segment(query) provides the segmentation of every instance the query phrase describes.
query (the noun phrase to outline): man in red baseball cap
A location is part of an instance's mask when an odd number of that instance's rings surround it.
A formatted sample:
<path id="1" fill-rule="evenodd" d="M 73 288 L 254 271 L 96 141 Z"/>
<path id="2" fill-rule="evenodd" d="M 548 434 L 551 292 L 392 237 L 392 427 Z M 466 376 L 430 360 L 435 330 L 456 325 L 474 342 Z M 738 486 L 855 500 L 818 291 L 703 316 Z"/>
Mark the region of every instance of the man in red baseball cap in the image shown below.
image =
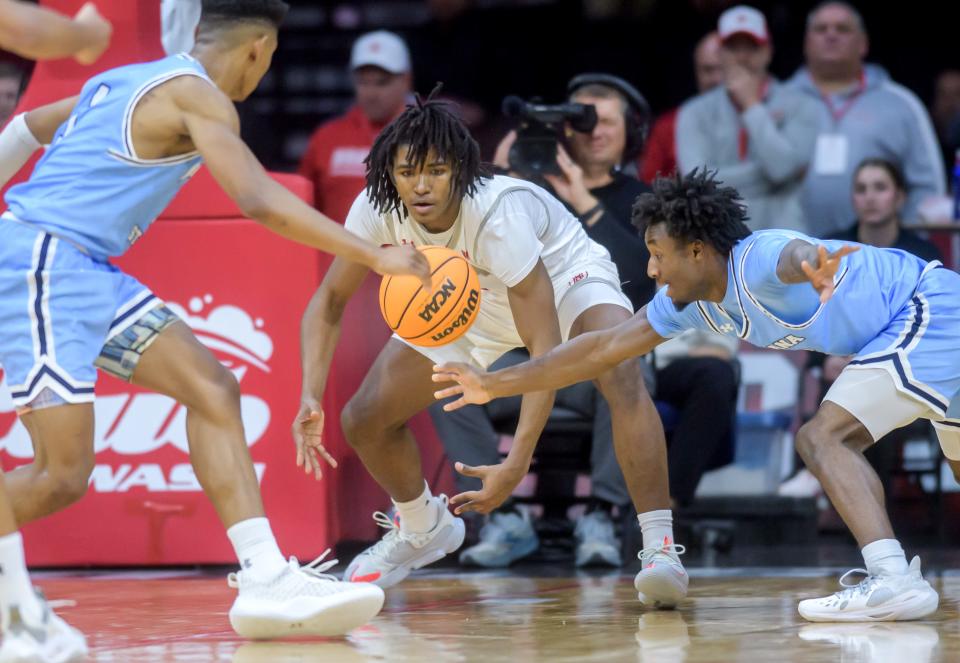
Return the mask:
<path id="1" fill-rule="evenodd" d="M 764 14 L 751 7 L 740 4 L 727 10 L 720 17 L 717 28 L 721 44 L 720 60 L 723 71 L 723 84 L 686 102 L 681 108 L 677 121 L 677 160 L 681 173 L 703 166 L 718 170 L 718 179 L 740 191 L 747 203 L 750 229 L 783 228 L 803 231 L 808 227 L 800 205 L 799 191 L 811 154 L 817 131 L 817 105 L 781 84 L 768 73 L 773 49 Z"/>

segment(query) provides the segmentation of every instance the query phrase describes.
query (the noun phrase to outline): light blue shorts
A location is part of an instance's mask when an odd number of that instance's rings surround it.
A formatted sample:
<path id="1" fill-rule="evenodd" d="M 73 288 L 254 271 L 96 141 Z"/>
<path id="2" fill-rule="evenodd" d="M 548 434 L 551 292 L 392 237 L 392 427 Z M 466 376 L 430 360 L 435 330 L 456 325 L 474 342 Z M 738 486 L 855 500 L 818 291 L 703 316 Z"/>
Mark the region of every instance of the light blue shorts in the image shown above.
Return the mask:
<path id="1" fill-rule="evenodd" d="M 110 264 L 95 260 L 76 245 L 25 224 L 0 219 L 0 360 L 15 406 L 26 409 L 39 394 L 52 392 L 58 400 L 68 403 L 84 403 L 93 401 L 97 361 L 109 341 L 125 338 L 124 332 L 163 303 L 138 281 Z"/>
<path id="2" fill-rule="evenodd" d="M 911 300 L 881 334 L 868 343 L 850 363 L 848 368 L 882 368 L 890 374 L 900 392 L 927 406 L 932 412 L 932 421 L 950 421 L 947 414 L 951 401 L 960 391 L 960 275 L 944 267 L 936 267 L 924 273 Z"/>

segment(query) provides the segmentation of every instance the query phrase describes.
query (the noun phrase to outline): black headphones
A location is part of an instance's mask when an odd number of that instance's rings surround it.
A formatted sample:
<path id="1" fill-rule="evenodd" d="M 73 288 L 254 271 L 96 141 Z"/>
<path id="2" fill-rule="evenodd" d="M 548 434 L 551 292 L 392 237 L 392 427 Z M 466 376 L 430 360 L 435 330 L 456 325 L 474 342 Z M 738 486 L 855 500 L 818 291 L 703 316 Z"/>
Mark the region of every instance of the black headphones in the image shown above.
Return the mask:
<path id="1" fill-rule="evenodd" d="M 578 89 L 588 85 L 603 85 L 614 89 L 623 95 L 627 102 L 627 111 L 625 115 L 626 139 L 623 161 L 625 163 L 632 161 L 641 153 L 648 133 L 652 115 L 651 108 L 643 95 L 632 85 L 622 78 L 613 75 L 601 73 L 583 73 L 572 78 L 568 83 L 567 88 L 568 96 L 572 96 Z"/>

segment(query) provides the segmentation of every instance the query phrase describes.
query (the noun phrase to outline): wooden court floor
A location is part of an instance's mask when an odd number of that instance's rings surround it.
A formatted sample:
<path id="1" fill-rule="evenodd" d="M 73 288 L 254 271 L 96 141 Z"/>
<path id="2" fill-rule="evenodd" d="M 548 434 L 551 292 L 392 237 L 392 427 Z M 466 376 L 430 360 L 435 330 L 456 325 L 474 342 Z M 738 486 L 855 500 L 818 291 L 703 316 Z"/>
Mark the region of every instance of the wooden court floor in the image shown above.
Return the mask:
<path id="1" fill-rule="evenodd" d="M 941 610 L 923 622 L 838 625 L 805 623 L 795 612 L 798 598 L 834 591 L 837 577 L 760 577 L 728 568 L 721 577 L 699 577 L 694 569 L 690 598 L 675 611 L 642 611 L 637 604 L 631 574 L 579 575 L 546 578 L 502 573 L 436 573 L 414 576 L 389 592 L 384 611 L 373 622 L 341 639 L 305 641 L 245 642 L 234 636 L 225 616 L 233 595 L 224 578 L 200 574 L 123 573 L 79 575 L 39 574 L 36 579 L 52 601 L 72 599 L 76 604 L 58 607 L 61 614 L 88 634 L 92 661 L 127 663 L 205 662 L 259 663 L 397 661 L 436 663 L 448 661 L 510 662 L 623 661 L 654 663 L 761 661 L 780 663 L 839 661 L 846 663 L 924 663 L 960 661 L 960 575 L 927 576 L 941 595 Z"/>

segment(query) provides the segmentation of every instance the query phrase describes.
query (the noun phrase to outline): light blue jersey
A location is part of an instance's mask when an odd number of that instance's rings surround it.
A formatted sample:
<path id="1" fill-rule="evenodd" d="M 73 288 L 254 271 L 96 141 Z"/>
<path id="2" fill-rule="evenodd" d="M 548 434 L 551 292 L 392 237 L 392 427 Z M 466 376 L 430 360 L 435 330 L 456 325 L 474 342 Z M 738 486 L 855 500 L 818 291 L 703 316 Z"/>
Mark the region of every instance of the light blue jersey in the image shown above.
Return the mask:
<path id="1" fill-rule="evenodd" d="M 37 165 L 29 181 L 13 187 L 6 194 L 9 215 L 21 222 L 73 243 L 99 260 L 123 254 L 147 229 L 201 164 L 201 157 L 195 152 L 163 159 L 142 159 L 137 155 L 132 138 L 132 116 L 138 102 L 154 88 L 175 77 L 189 75 L 209 80 L 201 64 L 189 55 L 181 54 L 155 61 L 116 68 L 100 74 L 87 81 L 72 115 L 58 130 L 51 145 Z"/>
<path id="2" fill-rule="evenodd" d="M 93 401 L 97 365 L 121 367 L 113 372 L 129 380 L 140 355 L 173 317 L 146 287 L 107 262 L 108 257 L 121 255 L 142 235 L 201 164 L 197 152 L 164 159 L 145 160 L 137 155 L 132 139 L 132 117 L 139 101 L 155 87 L 178 76 L 196 76 L 210 81 L 200 63 L 186 54 L 110 70 L 88 80 L 71 117 L 60 127 L 50 148 L 38 163 L 29 181 L 12 188 L 5 197 L 9 207 L 0 219 L 0 360 L 17 409 Z"/>
<path id="3" fill-rule="evenodd" d="M 727 292 L 722 303 L 694 302 L 681 312 L 677 312 L 664 287 L 657 293 L 647 307 L 647 318 L 659 335 L 671 338 L 687 328 L 698 328 L 740 338 L 756 346 L 787 350 L 814 350 L 829 354 L 854 355 L 887 326 L 912 297 L 926 263 L 907 252 L 860 245 L 860 250 L 843 258 L 835 280 L 835 296 L 821 306 L 818 295 L 809 283 L 785 284 L 778 279 L 776 271 L 781 252 L 794 239 L 825 245 L 831 252 L 850 242 L 817 240 L 791 231 L 768 230 L 754 233 L 734 246 L 728 262 Z"/>
<path id="4" fill-rule="evenodd" d="M 649 323 L 660 336 L 671 337 L 693 327 L 739 338 L 755 346 L 786 350 L 813 350 L 829 354 L 854 357 L 849 366 L 883 368 L 892 374 L 900 390 L 928 405 L 936 414 L 944 416 L 952 396 L 960 391 L 960 343 L 956 340 L 960 323 L 960 276 L 936 263 L 928 263 L 904 251 L 860 245 L 858 251 L 843 257 L 834 280 L 835 294 L 823 305 L 810 283 L 786 284 L 780 281 L 776 272 L 782 250 L 795 238 L 835 251 L 849 242 L 817 240 L 792 231 L 768 230 L 753 233 L 733 247 L 728 263 L 726 295 L 721 303 L 697 301 L 678 312 L 663 287 L 649 303 L 646 312 Z"/>

